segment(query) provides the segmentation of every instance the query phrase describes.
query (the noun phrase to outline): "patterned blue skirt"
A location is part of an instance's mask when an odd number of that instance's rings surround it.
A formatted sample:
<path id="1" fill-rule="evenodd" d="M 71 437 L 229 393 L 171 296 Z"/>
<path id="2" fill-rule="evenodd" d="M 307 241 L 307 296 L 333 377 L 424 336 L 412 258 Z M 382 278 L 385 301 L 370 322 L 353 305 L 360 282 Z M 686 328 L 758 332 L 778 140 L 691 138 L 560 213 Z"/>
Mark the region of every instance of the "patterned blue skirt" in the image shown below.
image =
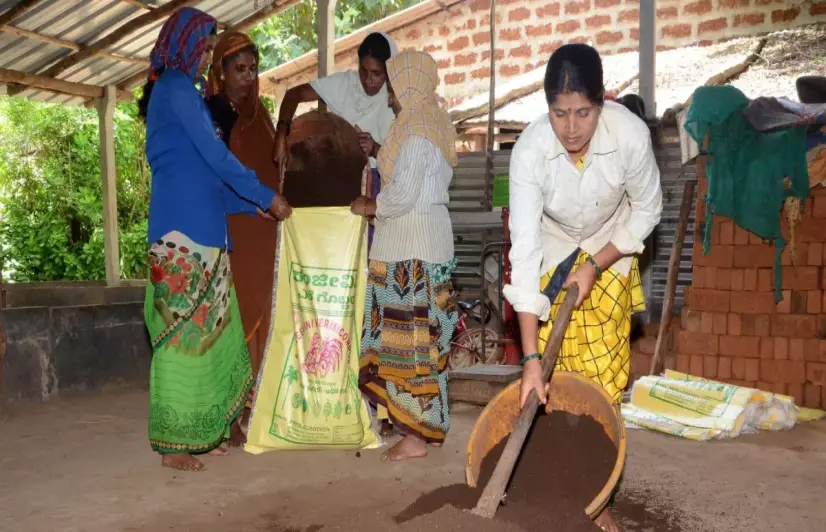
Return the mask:
<path id="1" fill-rule="evenodd" d="M 428 442 L 442 443 L 450 426 L 447 390 L 448 386 L 447 359 L 450 349 L 450 343 L 458 321 L 458 312 L 452 294 L 451 278 L 456 266 L 455 260 L 443 263 L 432 263 L 416 260 L 392 263 L 370 261 L 359 377 L 360 388 L 370 401 L 386 408 L 389 419 L 400 433 L 416 436 Z"/>

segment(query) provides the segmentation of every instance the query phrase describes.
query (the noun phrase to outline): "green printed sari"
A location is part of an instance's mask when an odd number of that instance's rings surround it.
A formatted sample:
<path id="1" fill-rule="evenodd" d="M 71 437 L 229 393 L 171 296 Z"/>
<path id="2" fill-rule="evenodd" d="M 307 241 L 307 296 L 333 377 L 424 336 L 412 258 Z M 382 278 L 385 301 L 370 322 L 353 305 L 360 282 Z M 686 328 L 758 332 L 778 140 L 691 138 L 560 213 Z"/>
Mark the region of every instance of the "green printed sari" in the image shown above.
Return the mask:
<path id="1" fill-rule="evenodd" d="M 253 380 L 241 319 L 233 286 L 229 258 L 226 250 L 201 246 L 179 232 L 171 232 L 152 245 L 149 252 L 151 276 L 145 299 L 145 317 L 153 348 L 153 357 L 150 373 L 150 400 L 149 435 L 152 448 L 159 453 L 204 453 L 216 448 L 229 434 L 229 426 L 242 410 Z"/>

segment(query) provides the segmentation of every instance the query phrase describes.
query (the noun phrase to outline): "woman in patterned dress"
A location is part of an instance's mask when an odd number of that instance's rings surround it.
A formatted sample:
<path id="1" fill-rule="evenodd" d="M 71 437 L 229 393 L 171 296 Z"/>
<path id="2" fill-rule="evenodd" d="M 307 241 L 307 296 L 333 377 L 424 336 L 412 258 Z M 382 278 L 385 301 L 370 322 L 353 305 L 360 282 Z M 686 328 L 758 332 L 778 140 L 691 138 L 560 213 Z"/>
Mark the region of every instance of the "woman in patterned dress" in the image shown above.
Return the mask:
<path id="1" fill-rule="evenodd" d="M 391 103 L 397 117 L 378 156 L 378 167 L 383 186 L 375 200 L 365 197 L 357 198 L 350 207 L 354 214 L 375 218 L 375 239 L 369 253 L 370 261 L 359 380 L 361 389 L 372 402 L 385 408 L 395 428 L 404 437 L 381 456 L 383 460 L 400 460 L 426 456 L 429 445 L 440 447 L 449 429 L 446 366 L 449 344 L 459 317 L 451 293 L 451 277 L 455 267 L 452 228 L 447 208 L 449 187 L 456 162 L 456 134 L 448 115 L 438 104 L 436 91 L 439 81 L 436 62 L 425 52 L 405 52 L 386 62 Z"/>
<path id="2" fill-rule="evenodd" d="M 645 309 L 636 255 L 643 251 L 644 241 L 661 219 L 662 197 L 659 174 L 647 125 L 622 105 L 605 100 L 601 59 L 595 49 L 581 43 L 560 47 L 551 57 L 546 72 L 544 86 L 549 112 L 533 122 L 521 135 L 512 152 L 510 172 L 510 213 L 512 281 L 503 291 L 517 313 L 521 334 L 524 367 L 521 388 L 522 405 L 534 389 L 544 404 L 549 386 L 541 380 L 540 356 L 549 335 L 568 285 L 578 284 L 579 296 L 556 363 L 557 369 L 578 372 L 600 385 L 618 402 L 629 378 L 631 314 Z M 607 509 L 596 520 L 604 530 L 619 530 Z"/>
<path id="3" fill-rule="evenodd" d="M 242 409 L 253 380 L 228 257 L 227 214 L 271 212 L 281 219 L 290 215 L 290 208 L 280 196 L 261 184 L 254 172 L 242 166 L 216 135 L 209 112 L 196 84 L 201 82 L 216 41 L 217 20 L 197 9 L 183 8 L 175 12 L 163 26 L 150 56 L 150 75 L 138 108 L 147 125 L 146 155 L 153 173 L 148 231 L 151 280 L 147 287 L 144 312 L 153 350 L 150 377 L 149 437 L 152 448 L 162 455 L 162 465 L 188 471 L 201 471 L 205 465 L 192 455 L 207 453 L 222 455 L 227 452 L 223 444 Z"/>

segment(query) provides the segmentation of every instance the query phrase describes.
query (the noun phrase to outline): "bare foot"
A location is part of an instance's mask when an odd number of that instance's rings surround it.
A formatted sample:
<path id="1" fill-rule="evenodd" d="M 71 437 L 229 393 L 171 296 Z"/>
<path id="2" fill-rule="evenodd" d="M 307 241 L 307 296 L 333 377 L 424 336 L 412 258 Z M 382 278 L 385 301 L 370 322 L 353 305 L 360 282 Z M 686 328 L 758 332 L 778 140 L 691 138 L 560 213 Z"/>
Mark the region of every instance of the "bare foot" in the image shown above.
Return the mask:
<path id="1" fill-rule="evenodd" d="M 237 420 L 231 424 L 230 429 L 230 437 L 228 441 L 229 447 L 237 448 L 243 446 L 246 441 L 246 437 L 242 428 L 240 421 Z"/>
<path id="2" fill-rule="evenodd" d="M 239 421 L 239 425 L 245 437 L 248 433 L 251 419 L 251 409 L 245 409 Z"/>
<path id="3" fill-rule="evenodd" d="M 427 454 L 427 445 L 424 440 L 414 436 L 408 435 L 404 437 L 381 456 L 382 461 L 400 461 L 415 458 L 425 457 Z"/>
<path id="4" fill-rule="evenodd" d="M 383 438 L 390 438 L 395 434 L 395 430 L 392 424 L 389 420 L 385 419 L 381 422 L 380 436 Z"/>
<path id="5" fill-rule="evenodd" d="M 603 531 L 608 532 L 620 532 L 618 525 L 609 509 L 605 508 L 596 518 L 594 521 Z"/>
<path id="6" fill-rule="evenodd" d="M 207 453 L 211 456 L 215 456 L 222 457 L 229 455 L 229 450 L 226 444 L 222 442 L 222 444 Z"/>
<path id="7" fill-rule="evenodd" d="M 443 443 L 441 442 L 430 442 L 427 444 L 435 448 L 439 448 L 443 446 Z"/>
<path id="8" fill-rule="evenodd" d="M 202 471 L 206 469 L 205 465 L 193 456 L 189 454 L 162 454 L 162 466 L 184 471 L 197 472 Z"/>

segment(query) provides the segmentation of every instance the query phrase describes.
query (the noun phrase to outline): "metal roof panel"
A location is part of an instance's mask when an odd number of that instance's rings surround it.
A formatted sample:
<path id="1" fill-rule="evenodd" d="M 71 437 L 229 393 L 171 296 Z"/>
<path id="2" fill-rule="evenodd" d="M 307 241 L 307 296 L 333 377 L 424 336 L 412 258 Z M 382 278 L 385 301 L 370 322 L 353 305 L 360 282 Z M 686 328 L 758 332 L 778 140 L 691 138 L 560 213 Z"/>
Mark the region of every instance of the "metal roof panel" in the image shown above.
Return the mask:
<path id="1" fill-rule="evenodd" d="M 119 27 L 148 11 L 121 0 L 44 0 L 12 21 L 10 25 L 46 36 L 87 46 L 106 36 Z M 31 38 L 0 32 L 0 67 L 32 74 L 40 73 L 61 59 L 71 54 L 74 50 Z M 130 78 L 142 69 L 141 65 L 119 62 L 109 57 L 93 56 L 71 67 L 59 75 L 59 79 L 92 85 L 118 84 Z M 274 4 L 274 0 L 202 0 L 194 6 L 213 15 L 222 23 L 229 25 L 236 24 L 260 10 Z M 146 61 L 164 21 L 159 21 L 139 29 L 106 51 Z M 77 104 L 85 103 L 83 98 L 55 94 L 29 88 L 18 95 L 43 101 Z M 18 4 L 21 0 L 0 0 L 0 14 Z M 146 4 L 156 7 L 166 4 L 169 0 L 143 0 Z"/>

